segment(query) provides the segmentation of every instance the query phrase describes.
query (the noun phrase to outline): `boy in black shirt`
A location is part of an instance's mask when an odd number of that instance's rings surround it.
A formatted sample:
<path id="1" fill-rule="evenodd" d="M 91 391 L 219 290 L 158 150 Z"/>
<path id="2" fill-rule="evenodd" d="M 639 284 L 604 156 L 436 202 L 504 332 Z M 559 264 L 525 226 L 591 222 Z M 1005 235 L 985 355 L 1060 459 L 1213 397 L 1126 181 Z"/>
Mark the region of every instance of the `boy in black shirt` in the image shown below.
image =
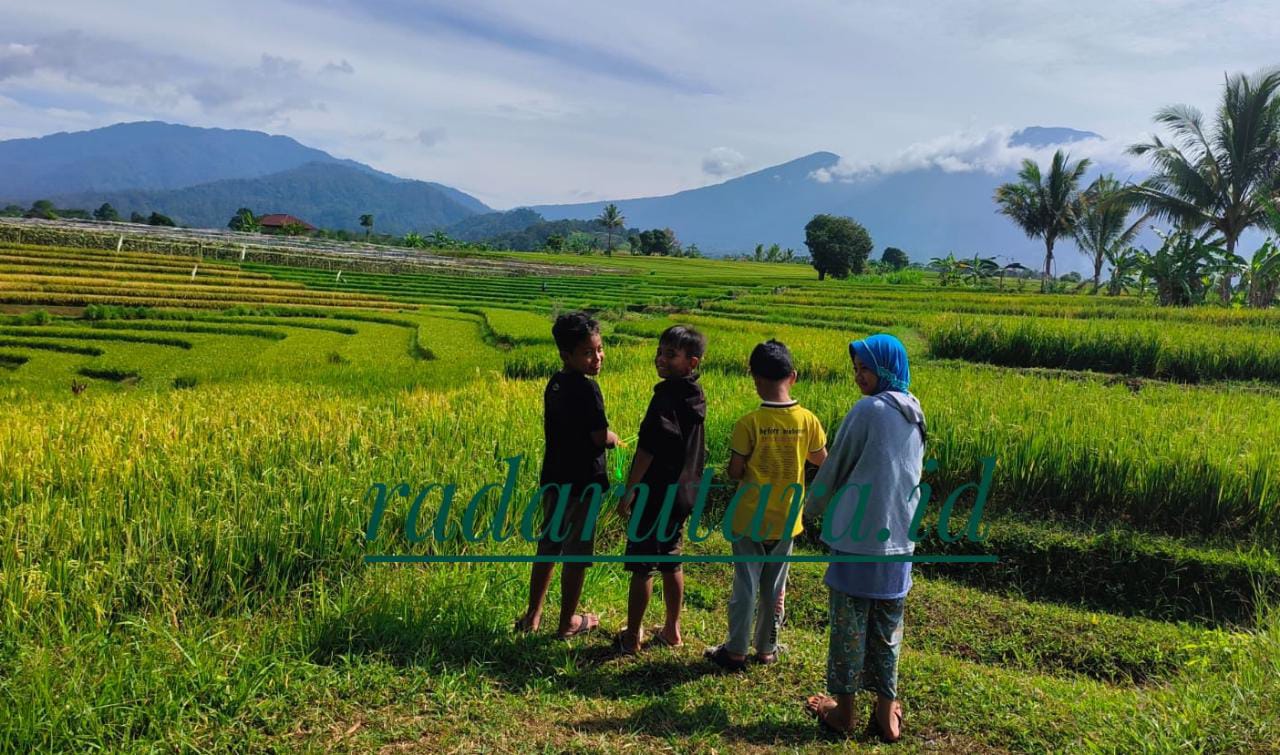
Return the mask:
<path id="1" fill-rule="evenodd" d="M 600 374 L 604 354 L 598 323 L 581 311 L 560 316 L 551 330 L 564 365 L 549 381 L 544 392 L 544 428 L 545 450 L 539 485 L 549 486 L 542 500 L 545 532 L 538 543 L 538 555 L 591 555 L 594 551 L 594 521 L 588 522 L 592 500 L 608 490 L 604 450 L 618 446 L 618 437 L 609 430 L 600 389 L 590 377 Z M 588 632 L 599 626 L 596 614 L 576 612 L 588 563 L 565 563 L 561 574 L 561 602 L 558 636 L 564 639 Z M 515 625 L 517 631 L 532 632 L 539 628 L 543 606 L 555 566 L 553 562 L 534 564 L 531 574 L 528 609 Z M 556 510 L 564 500 L 560 533 L 553 532 Z M 585 540 L 581 535 L 589 523 L 592 532 Z M 598 491 L 589 487 L 598 483 Z"/>
<path id="2" fill-rule="evenodd" d="M 635 484 L 643 482 L 649 491 L 635 522 L 630 522 L 626 556 L 679 556 L 682 528 L 693 508 L 706 457 L 704 430 L 707 403 L 695 371 L 705 352 L 706 338 L 692 327 L 675 325 L 662 333 L 654 363 L 660 378 L 639 431 L 636 453 L 627 483 L 629 489 L 618 507 L 622 516 L 630 521 L 636 500 Z M 680 618 L 684 585 L 682 567 L 677 561 L 628 563 L 626 569 L 632 573 L 628 606 L 628 624 L 617 637 L 616 646 L 625 654 L 637 653 L 643 639 L 643 618 L 651 596 L 653 573 L 662 573 L 665 612 L 664 626 L 654 631 L 653 644 L 675 647 L 681 645 Z M 666 524 L 660 521 L 668 498 L 673 502 Z"/>

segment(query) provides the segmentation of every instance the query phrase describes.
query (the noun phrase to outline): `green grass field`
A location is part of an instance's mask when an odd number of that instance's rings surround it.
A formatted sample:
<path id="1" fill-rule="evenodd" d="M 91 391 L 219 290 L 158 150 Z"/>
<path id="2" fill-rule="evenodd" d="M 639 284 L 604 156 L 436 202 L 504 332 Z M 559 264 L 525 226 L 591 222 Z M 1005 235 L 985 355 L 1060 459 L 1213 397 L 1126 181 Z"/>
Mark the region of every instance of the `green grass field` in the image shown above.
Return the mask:
<path id="1" fill-rule="evenodd" d="M 857 396 L 846 353 L 849 339 L 887 330 L 902 337 L 913 357 L 913 386 L 930 420 L 931 485 L 943 493 L 977 477 L 983 456 L 996 455 L 987 544 L 925 540 L 919 554 L 997 554 L 999 564 L 921 565 L 909 600 L 899 687 L 907 713 L 902 752 L 1125 751 L 1280 752 L 1280 393 L 1276 311 L 1157 308 L 1130 298 L 962 290 L 872 280 L 819 282 L 804 266 L 683 259 L 547 257 L 564 275 L 477 274 L 487 255 L 468 255 L 467 272 L 332 270 L 235 260 L 0 243 L 0 751 L 634 752 L 838 751 L 851 745 L 824 738 L 801 707 L 805 695 L 824 691 L 826 603 L 821 564 L 793 565 L 782 664 L 733 677 L 715 674 L 700 650 L 723 640 L 732 566 L 688 566 L 684 647 L 614 658 L 608 636 L 624 622 L 627 580 L 619 564 L 589 569 L 583 607 L 601 614 L 604 632 L 567 643 L 509 631 L 525 600 L 527 565 L 366 565 L 367 553 L 428 553 L 402 536 L 407 504 L 389 508 L 377 541 L 365 543 L 369 485 L 458 481 L 463 496 L 506 473 L 505 458 L 524 454 L 520 490 L 533 489 L 542 450 L 541 397 L 546 378 L 560 366 L 549 333 L 554 312 L 589 306 L 602 321 L 607 353 L 599 382 L 618 435 L 633 436 L 653 386 L 653 338 L 671 322 L 688 322 L 707 332 L 708 460 L 723 475 L 733 421 L 758 403 L 745 364 L 752 345 L 773 336 L 791 345 L 802 377 L 794 393 L 832 432 Z M 446 545 L 460 552 L 529 553 L 519 542 L 469 544 L 456 537 Z M 597 551 L 620 552 L 623 522 L 609 513 Z M 715 536 L 692 551 L 725 554 L 729 546 Z M 492 254 L 495 265 L 529 256 Z M 809 535 L 800 550 L 821 552 Z"/>

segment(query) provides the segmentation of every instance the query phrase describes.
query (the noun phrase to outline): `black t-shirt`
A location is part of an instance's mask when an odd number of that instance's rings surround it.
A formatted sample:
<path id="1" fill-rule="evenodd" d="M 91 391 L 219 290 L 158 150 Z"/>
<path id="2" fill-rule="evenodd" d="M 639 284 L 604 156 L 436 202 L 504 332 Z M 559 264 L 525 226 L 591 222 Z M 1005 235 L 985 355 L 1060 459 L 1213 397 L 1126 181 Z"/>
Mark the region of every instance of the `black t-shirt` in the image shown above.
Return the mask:
<path id="1" fill-rule="evenodd" d="M 706 401 L 696 373 L 688 376 L 665 379 L 656 385 L 647 412 L 640 425 L 637 446 L 653 455 L 653 460 L 642 481 L 649 487 L 649 500 L 654 502 L 646 505 L 641 517 L 642 532 L 656 517 L 666 496 L 668 485 L 678 485 L 673 501 L 673 514 L 680 518 L 687 517 L 694 506 L 697 488 L 703 473 L 706 459 L 705 434 Z"/>
<path id="2" fill-rule="evenodd" d="M 592 482 L 607 488 L 605 449 L 592 441 L 591 434 L 608 428 L 602 395 L 597 383 L 581 373 L 561 371 L 556 373 L 549 381 L 544 392 L 544 427 L 545 451 L 539 484 L 570 484 L 575 495 Z"/>

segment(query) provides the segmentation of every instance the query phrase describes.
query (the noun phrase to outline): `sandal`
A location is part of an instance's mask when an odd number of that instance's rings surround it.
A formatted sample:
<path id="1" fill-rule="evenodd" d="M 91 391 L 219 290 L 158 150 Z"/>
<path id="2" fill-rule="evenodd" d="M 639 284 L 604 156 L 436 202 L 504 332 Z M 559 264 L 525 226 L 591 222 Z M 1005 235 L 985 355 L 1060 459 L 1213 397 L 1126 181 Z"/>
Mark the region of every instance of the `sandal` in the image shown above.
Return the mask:
<path id="1" fill-rule="evenodd" d="M 895 700 L 892 711 L 892 715 L 896 717 L 898 725 L 899 735 L 895 738 L 891 738 L 880 724 L 874 707 L 867 728 L 884 743 L 891 744 L 901 740 L 903 733 L 903 712 L 901 704 Z"/>
<path id="2" fill-rule="evenodd" d="M 821 695 L 813 695 L 806 700 L 805 705 L 806 711 L 816 718 L 822 730 L 830 734 L 846 738 L 852 735 L 852 730 L 837 728 L 828 719 L 831 710 L 835 710 L 834 707 L 825 710 L 821 707 L 820 702 L 831 700 L 831 698 Z"/>
<path id="3" fill-rule="evenodd" d="M 597 628 L 599 624 L 598 615 L 582 612 L 573 616 L 579 620 L 577 628 L 566 632 L 558 632 L 557 637 L 562 640 L 567 640 L 577 636 L 588 634 Z"/>
<path id="4" fill-rule="evenodd" d="M 626 641 L 628 634 L 627 627 L 624 627 L 618 631 L 614 637 L 613 648 L 616 653 L 623 656 L 633 656 L 637 655 L 640 649 L 640 638 L 636 638 L 636 644 L 628 648 Z"/>
<path id="5" fill-rule="evenodd" d="M 684 645 L 683 641 L 676 643 L 671 643 L 662 633 L 662 627 L 657 627 L 650 629 L 652 637 L 648 643 L 652 646 L 671 648 L 679 648 Z"/>
<path id="6" fill-rule="evenodd" d="M 722 644 L 705 649 L 704 654 L 705 658 L 723 670 L 733 673 L 739 673 L 745 671 L 747 666 L 745 659 L 739 660 L 730 657 L 726 648 Z"/>

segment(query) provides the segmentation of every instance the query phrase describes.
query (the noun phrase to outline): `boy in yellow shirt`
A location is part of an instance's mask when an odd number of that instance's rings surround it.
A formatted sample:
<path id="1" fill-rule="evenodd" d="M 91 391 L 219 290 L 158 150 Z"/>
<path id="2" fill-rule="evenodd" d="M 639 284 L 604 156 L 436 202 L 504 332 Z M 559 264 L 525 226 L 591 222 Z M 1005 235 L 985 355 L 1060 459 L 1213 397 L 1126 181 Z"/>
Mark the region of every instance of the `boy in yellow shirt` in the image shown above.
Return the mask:
<path id="1" fill-rule="evenodd" d="M 762 405 L 736 422 L 732 435 L 729 477 L 741 482 L 730 512 L 735 557 L 790 556 L 793 538 L 804 530 L 799 518 L 804 498 L 805 460 L 820 466 L 826 458 L 826 435 L 817 417 L 790 398 L 790 391 L 797 377 L 789 349 L 782 343 L 772 339 L 755 347 L 748 362 Z M 729 608 L 729 633 L 726 643 L 706 650 L 706 658 L 727 671 L 744 670 L 754 622 L 755 660 L 771 664 L 777 660 L 777 634 L 781 617 L 776 609 L 785 590 L 788 562 L 755 563 L 737 562 Z"/>

